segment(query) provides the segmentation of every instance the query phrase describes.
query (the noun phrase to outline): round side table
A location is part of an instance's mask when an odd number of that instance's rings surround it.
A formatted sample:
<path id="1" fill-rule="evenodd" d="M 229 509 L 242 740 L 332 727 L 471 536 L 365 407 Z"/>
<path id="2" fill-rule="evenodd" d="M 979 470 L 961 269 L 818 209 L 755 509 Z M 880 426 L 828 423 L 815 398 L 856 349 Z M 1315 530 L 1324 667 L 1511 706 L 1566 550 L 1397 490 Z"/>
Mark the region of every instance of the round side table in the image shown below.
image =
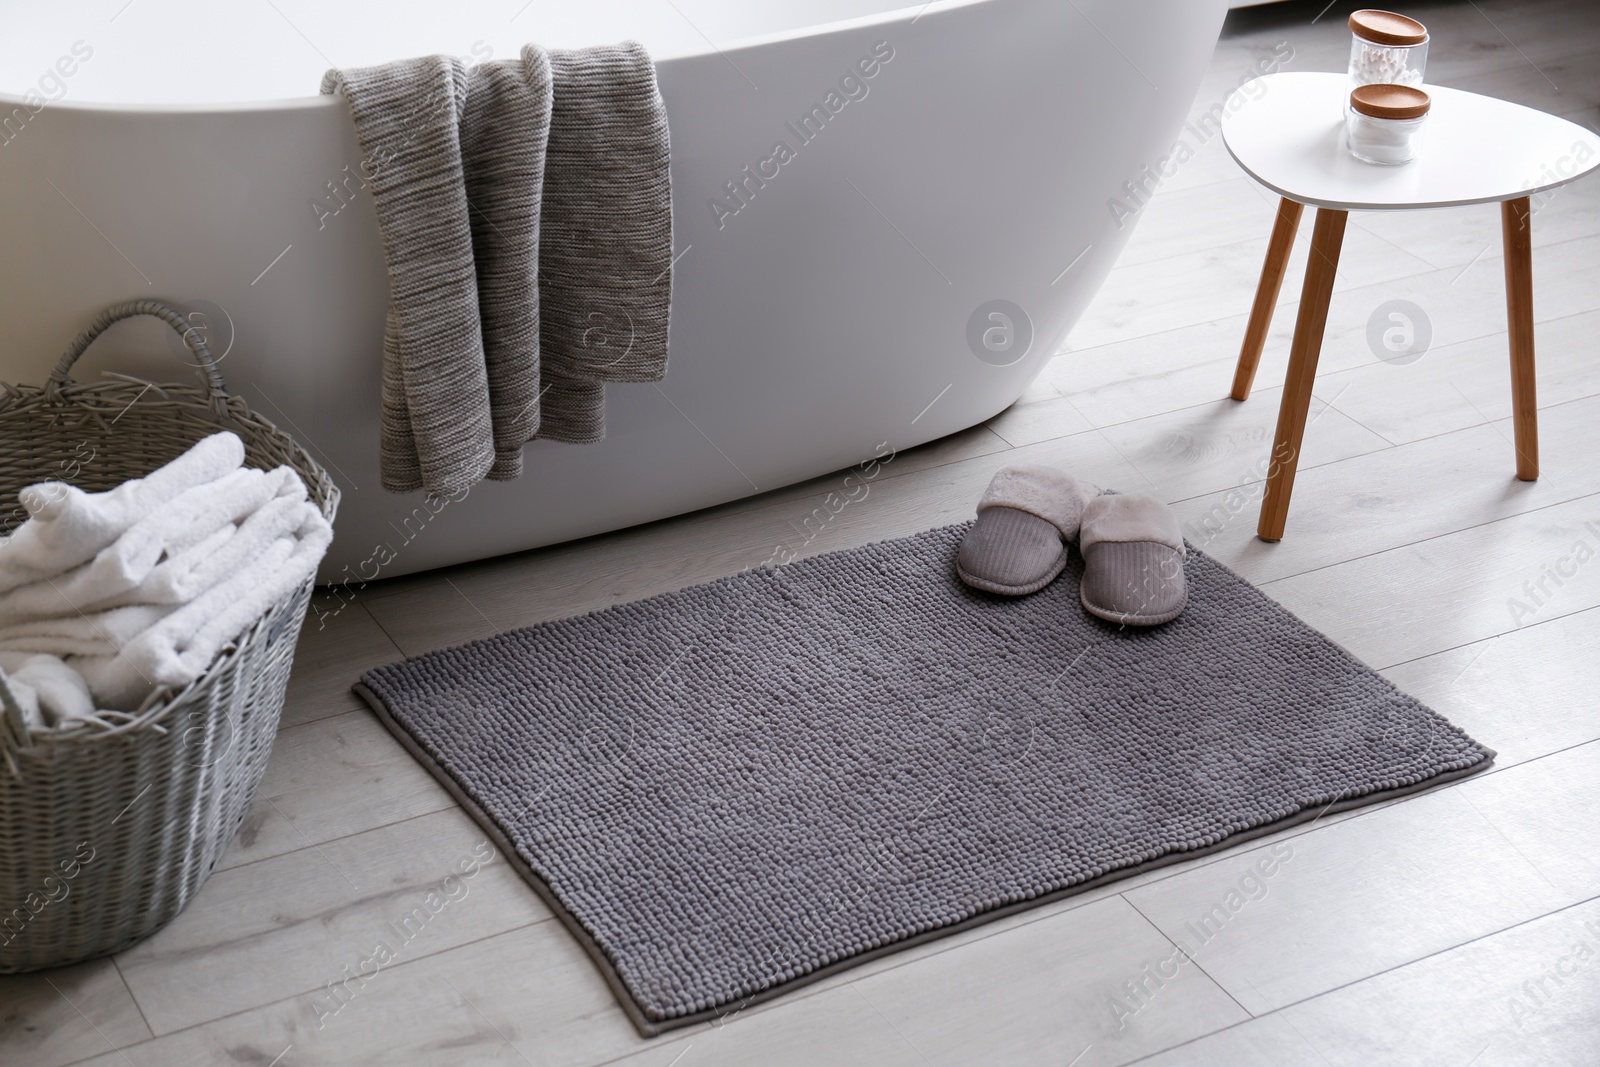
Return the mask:
<path id="1" fill-rule="evenodd" d="M 1500 202 L 1502 216 L 1517 477 L 1528 481 L 1539 477 L 1530 237 L 1530 195 L 1568 183 L 1600 166 L 1600 139 L 1576 124 L 1527 107 L 1463 91 L 1428 85 L 1433 104 L 1424 126 L 1418 156 L 1409 163 L 1391 166 L 1368 164 L 1353 158 L 1345 148 L 1342 117 L 1348 89 L 1346 74 L 1294 72 L 1265 76 L 1255 99 L 1236 93 L 1222 122 L 1223 138 L 1232 156 L 1248 174 L 1281 197 L 1230 394 L 1241 402 L 1248 397 L 1304 205 L 1317 209 L 1258 528 L 1261 540 L 1278 541 L 1283 535 L 1348 212 L 1352 210 L 1400 210 Z"/>

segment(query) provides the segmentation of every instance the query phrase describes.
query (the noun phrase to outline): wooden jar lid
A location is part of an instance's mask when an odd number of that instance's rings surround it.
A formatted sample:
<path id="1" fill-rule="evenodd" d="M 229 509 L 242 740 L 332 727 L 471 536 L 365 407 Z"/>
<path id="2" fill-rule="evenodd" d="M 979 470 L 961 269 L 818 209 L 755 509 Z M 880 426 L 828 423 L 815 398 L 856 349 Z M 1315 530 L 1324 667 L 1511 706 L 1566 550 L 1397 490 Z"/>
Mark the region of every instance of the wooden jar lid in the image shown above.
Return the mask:
<path id="1" fill-rule="evenodd" d="M 1412 46 L 1424 43 L 1429 37 L 1423 24 L 1411 18 L 1396 13 L 1375 9 L 1361 9 L 1349 15 L 1349 27 L 1355 35 L 1376 44 L 1390 46 Z"/>
<path id="2" fill-rule="evenodd" d="M 1425 91 L 1405 85 L 1376 83 L 1357 87 L 1350 93 L 1350 106 L 1359 113 L 1372 117 L 1387 119 L 1412 119 L 1426 115 L 1431 105 L 1431 99 Z"/>

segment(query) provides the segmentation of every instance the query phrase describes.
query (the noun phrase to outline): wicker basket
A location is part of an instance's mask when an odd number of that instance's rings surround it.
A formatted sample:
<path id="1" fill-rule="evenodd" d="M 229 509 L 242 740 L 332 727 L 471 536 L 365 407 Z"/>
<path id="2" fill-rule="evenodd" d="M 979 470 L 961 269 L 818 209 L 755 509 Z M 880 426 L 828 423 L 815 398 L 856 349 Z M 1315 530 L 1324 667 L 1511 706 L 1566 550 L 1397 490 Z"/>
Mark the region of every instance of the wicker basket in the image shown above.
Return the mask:
<path id="1" fill-rule="evenodd" d="M 309 578 L 297 592 L 278 603 L 222 652 L 199 678 L 178 692 L 160 691 L 122 720 L 29 732 L 7 691 L 0 694 L 7 708 L 0 734 L 0 916 L 0 974 L 62 965 L 115 952 L 151 934 L 175 916 L 213 870 L 249 810 L 275 736 L 294 648 L 312 588 Z M 102 491 L 149 472 L 177 457 L 202 437 L 226 428 L 241 437 L 250 467 L 292 466 L 330 521 L 340 496 L 324 470 L 298 444 L 226 391 L 210 350 L 177 312 L 154 301 L 136 301 L 108 309 L 74 340 L 42 388 L 5 386 L 0 401 L 0 530 L 8 531 L 26 517 L 16 500 L 20 489 L 43 480 L 67 481 L 89 491 Z M 115 375 L 90 385 L 72 382 L 69 370 L 88 345 L 112 323 L 136 315 L 156 315 L 180 333 L 200 368 L 203 385 L 159 385 Z"/>

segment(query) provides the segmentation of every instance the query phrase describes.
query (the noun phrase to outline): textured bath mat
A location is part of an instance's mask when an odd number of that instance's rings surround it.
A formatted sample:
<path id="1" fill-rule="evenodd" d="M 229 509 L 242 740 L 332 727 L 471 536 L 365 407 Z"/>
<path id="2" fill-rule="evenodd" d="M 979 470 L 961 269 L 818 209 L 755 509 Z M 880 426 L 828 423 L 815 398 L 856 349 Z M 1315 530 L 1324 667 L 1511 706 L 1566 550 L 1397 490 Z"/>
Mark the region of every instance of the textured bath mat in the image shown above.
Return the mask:
<path id="1" fill-rule="evenodd" d="M 728 1012 L 882 953 L 1324 813 L 1484 770 L 1494 754 L 1390 684 L 1216 562 L 1191 551 L 1189 608 L 1175 622 L 1150 630 L 1123 629 L 1088 616 L 1077 603 L 1081 559 L 1044 591 L 1018 600 L 972 591 L 954 576 L 953 561 L 965 524 L 725 579 L 405 660 L 367 673 L 358 689 L 402 741 L 453 791 L 590 952 L 640 1031 L 648 1035 Z"/>

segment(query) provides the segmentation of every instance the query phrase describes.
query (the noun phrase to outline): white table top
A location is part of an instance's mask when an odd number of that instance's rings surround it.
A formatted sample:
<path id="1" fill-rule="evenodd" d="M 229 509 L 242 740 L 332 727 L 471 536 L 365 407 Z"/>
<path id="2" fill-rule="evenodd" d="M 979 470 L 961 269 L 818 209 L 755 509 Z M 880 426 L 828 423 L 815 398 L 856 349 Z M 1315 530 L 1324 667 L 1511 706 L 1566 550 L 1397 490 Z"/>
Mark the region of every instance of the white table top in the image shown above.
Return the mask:
<path id="1" fill-rule="evenodd" d="M 1345 73 L 1288 72 L 1265 76 L 1229 98 L 1222 123 L 1224 141 L 1236 161 L 1255 179 L 1287 198 L 1306 204 L 1348 210 L 1406 209 L 1503 201 L 1563 185 L 1600 166 L 1600 138 L 1572 122 L 1515 103 L 1430 84 L 1423 86 L 1433 99 L 1416 158 L 1402 165 L 1372 165 L 1353 158 L 1345 147 L 1343 113 L 1349 90 Z"/>

